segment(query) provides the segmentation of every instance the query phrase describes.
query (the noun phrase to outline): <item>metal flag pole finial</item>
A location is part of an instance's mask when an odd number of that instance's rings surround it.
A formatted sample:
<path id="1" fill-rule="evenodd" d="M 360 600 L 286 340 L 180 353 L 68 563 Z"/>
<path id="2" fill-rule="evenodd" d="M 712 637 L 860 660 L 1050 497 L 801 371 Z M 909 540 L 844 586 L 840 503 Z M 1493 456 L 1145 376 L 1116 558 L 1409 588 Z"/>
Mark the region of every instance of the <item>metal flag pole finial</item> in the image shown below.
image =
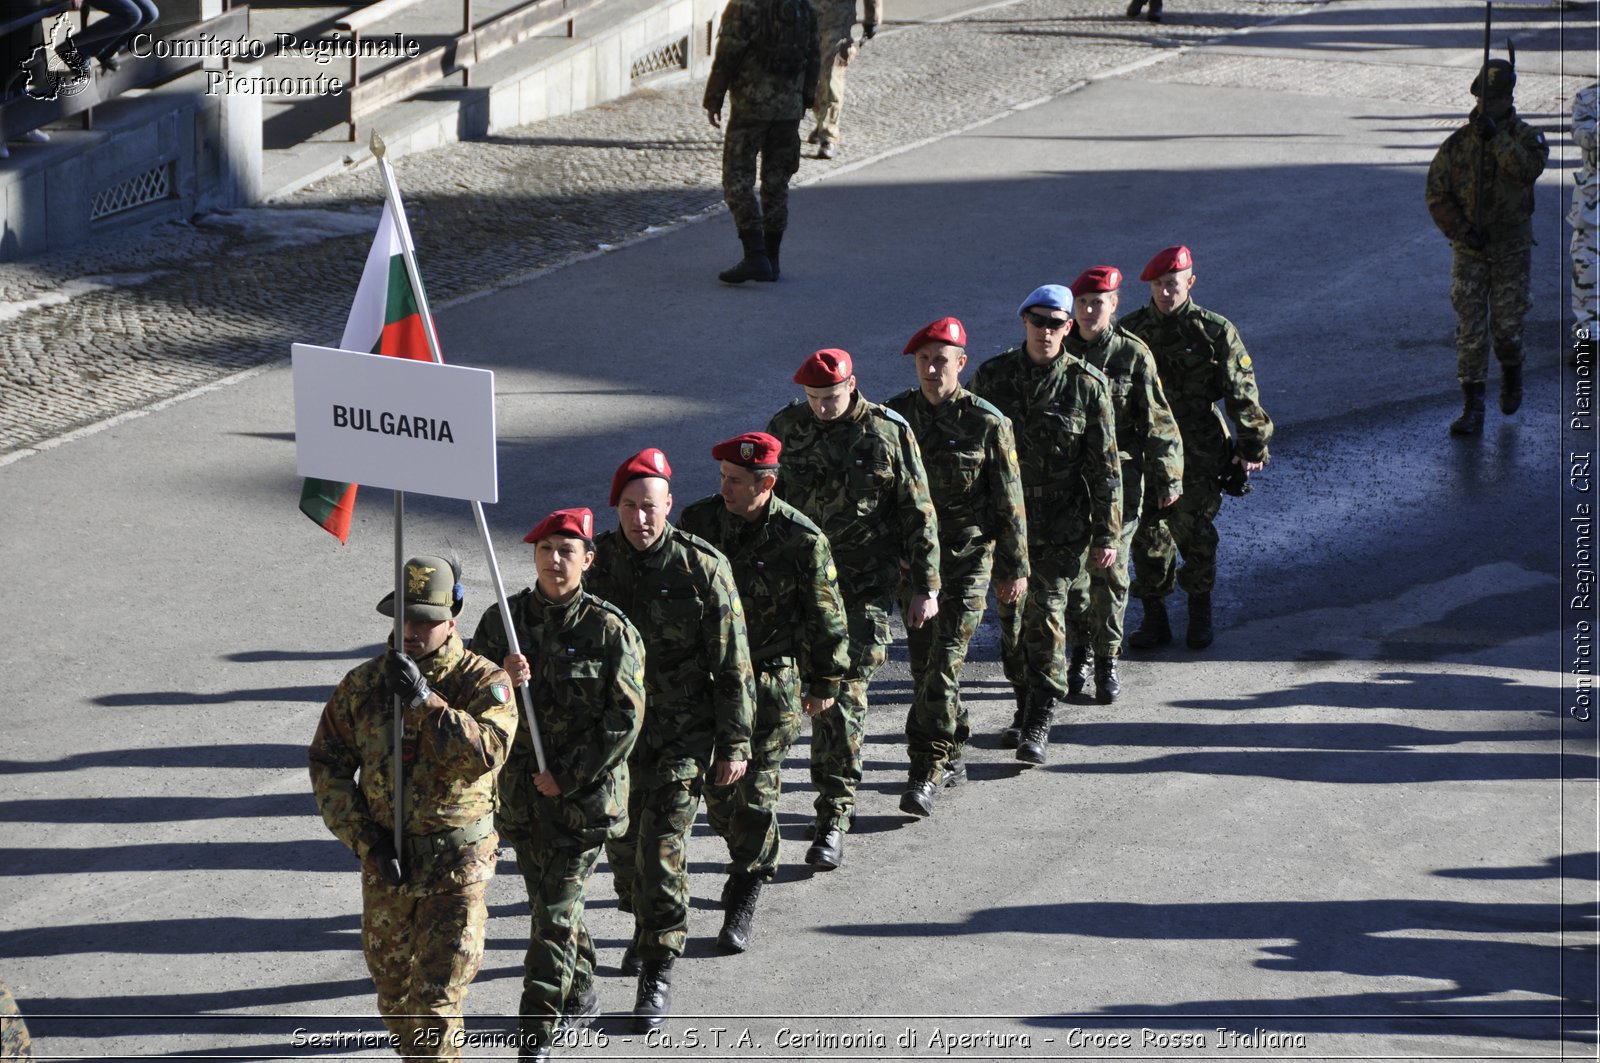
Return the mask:
<path id="1" fill-rule="evenodd" d="M 386 147 L 384 141 L 374 129 L 371 135 L 369 142 L 369 148 L 373 156 L 380 159 L 384 158 Z"/>

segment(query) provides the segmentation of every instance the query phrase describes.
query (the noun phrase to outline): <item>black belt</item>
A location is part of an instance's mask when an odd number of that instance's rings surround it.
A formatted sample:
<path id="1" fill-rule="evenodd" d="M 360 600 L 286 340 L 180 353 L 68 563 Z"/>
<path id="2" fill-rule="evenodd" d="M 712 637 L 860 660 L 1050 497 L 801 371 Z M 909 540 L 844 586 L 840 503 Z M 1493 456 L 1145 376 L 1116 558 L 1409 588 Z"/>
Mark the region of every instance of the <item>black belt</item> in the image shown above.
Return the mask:
<path id="1" fill-rule="evenodd" d="M 494 817 L 491 813 L 470 824 L 425 835 L 404 835 L 403 844 L 407 857 L 437 854 L 482 840 L 494 833 Z"/>

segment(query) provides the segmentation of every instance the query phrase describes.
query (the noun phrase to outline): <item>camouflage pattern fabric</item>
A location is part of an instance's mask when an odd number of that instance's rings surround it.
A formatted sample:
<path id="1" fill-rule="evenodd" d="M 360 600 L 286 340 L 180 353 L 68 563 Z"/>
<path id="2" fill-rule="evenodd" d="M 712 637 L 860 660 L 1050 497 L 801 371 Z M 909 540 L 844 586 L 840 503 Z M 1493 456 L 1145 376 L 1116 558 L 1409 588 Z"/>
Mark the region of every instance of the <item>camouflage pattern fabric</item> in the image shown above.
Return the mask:
<path id="1" fill-rule="evenodd" d="M 857 19 L 857 0 L 819 0 L 817 11 L 819 28 L 818 45 L 820 68 L 812 109 L 820 138 L 835 143 L 840 140 L 840 126 L 848 67 L 859 52 L 861 46 L 852 39 L 852 32 Z M 882 0 L 865 0 L 865 23 L 876 25 L 882 22 Z"/>
<path id="2" fill-rule="evenodd" d="M 798 119 L 770 121 L 735 117 L 728 122 L 724 134 L 722 184 L 725 201 L 739 231 L 757 229 L 776 234 L 785 232 L 788 224 L 788 192 L 790 179 L 799 169 L 801 154 Z M 754 192 L 759 161 L 760 199 Z"/>
<path id="3" fill-rule="evenodd" d="M 848 834 L 857 791 L 863 774 L 862 753 L 868 706 L 868 687 L 873 676 L 887 659 L 887 648 L 891 638 L 889 614 L 893 599 L 887 594 L 877 598 L 863 600 L 846 597 L 847 628 L 849 639 L 849 666 L 834 708 L 810 718 L 812 730 L 810 777 L 817 794 L 814 804 L 820 834 L 834 828 Z"/>
<path id="4" fill-rule="evenodd" d="M 1030 572 L 1028 593 L 1019 605 L 1000 604 L 1003 666 L 1014 688 L 1042 700 L 1067 697 L 1065 654 L 1068 625 L 1068 590 L 1076 579 L 1087 581 L 1087 556 L 1091 547 L 1116 546 L 1121 529 L 1122 486 L 1109 384 L 1101 371 L 1064 352 L 1045 365 L 1035 364 L 1023 348 L 1015 348 L 982 363 L 970 387 L 1009 417 L 1014 428 L 1025 501 Z M 1073 618 L 1072 627 L 1087 629 L 1092 623 L 1087 614 Z"/>
<path id="5" fill-rule="evenodd" d="M 1458 248 L 1453 252 L 1450 300 L 1459 320 L 1455 335 L 1458 379 L 1462 384 L 1486 381 L 1491 338 L 1496 359 L 1503 365 L 1521 365 L 1523 361 L 1523 322 L 1531 304 L 1530 274 L 1533 248 L 1525 246 L 1488 257 L 1467 253 Z"/>
<path id="6" fill-rule="evenodd" d="M 796 122 L 796 128 L 815 95 L 819 72 L 819 56 L 808 52 L 798 69 L 786 69 L 786 63 L 774 60 L 769 43 L 782 0 L 732 0 L 723 11 L 716 50 L 702 103 L 707 111 L 721 111 L 724 100 L 731 92 L 732 106 L 730 117 L 734 122 L 759 123 Z M 815 37 L 818 16 L 808 0 L 792 0 L 799 22 L 794 31 L 802 36 Z"/>
<path id="7" fill-rule="evenodd" d="M 1221 508 L 1221 492 L 1215 479 L 1235 450 L 1243 461 L 1268 461 L 1273 424 L 1260 403 L 1252 360 L 1233 325 L 1225 318 L 1194 303 L 1191 298 L 1169 316 L 1150 303 L 1128 315 L 1120 326 L 1144 341 L 1153 354 L 1161 383 L 1179 428 L 1183 445 L 1183 493 L 1169 510 L 1146 512 L 1132 541 L 1133 575 L 1131 593 L 1140 598 L 1165 597 L 1179 584 L 1187 594 L 1211 592 L 1215 584 L 1218 535 L 1213 521 Z M 1231 445 L 1227 425 L 1215 405 L 1220 399 L 1238 430 Z M 1183 564 L 1181 574 L 1176 563 L 1181 553 Z"/>
<path id="8" fill-rule="evenodd" d="M 1498 124 L 1497 133 L 1486 142 L 1477 136 L 1470 122 L 1452 133 L 1434 155 L 1426 180 L 1425 201 L 1436 226 L 1459 250 L 1486 257 L 1533 245 L 1531 219 L 1534 208 L 1534 183 L 1546 166 L 1549 150 L 1542 133 L 1517 117 L 1514 110 Z M 1486 243 L 1483 249 L 1468 248 L 1469 229 L 1477 225 Z"/>
<path id="9" fill-rule="evenodd" d="M 1080 587 L 1075 593 L 1088 593 L 1088 603 L 1073 602 L 1069 611 L 1092 618 L 1089 628 L 1071 633 L 1074 644 L 1089 645 L 1098 655 L 1115 657 L 1121 650 L 1130 582 L 1130 550 L 1146 491 L 1155 500 L 1183 491 L 1183 443 L 1166 397 L 1151 352 L 1141 340 L 1117 325 L 1103 331 L 1093 342 L 1087 342 L 1074 330 L 1063 341 L 1068 352 L 1101 370 L 1110 384 L 1122 478 L 1123 524 L 1117 546 L 1117 559 L 1110 568 L 1090 570 L 1087 588 Z"/>
<path id="10" fill-rule="evenodd" d="M 728 561 L 704 540 L 668 525 L 646 551 L 637 551 L 619 531 L 606 532 L 596 539 L 596 559 L 585 577 L 586 589 L 619 607 L 637 627 L 646 649 L 645 670 L 648 704 L 643 727 L 630 760 L 629 829 L 606 843 L 621 906 L 634 913 L 641 952 L 681 955 L 687 936 L 688 892 L 686 846 L 700 800 L 703 776 L 713 760 L 749 760 L 755 696 L 743 608 Z"/>
<path id="11" fill-rule="evenodd" d="M 600 845 L 582 849 L 554 846 L 515 845 L 516 859 L 528 892 L 531 917 L 530 935 L 523 968 L 523 990 L 518 1008 L 519 1030 L 532 1044 L 549 1045 L 565 1004 L 581 997 L 592 986 L 597 955 L 584 919 L 587 888 L 600 853 Z"/>
<path id="12" fill-rule="evenodd" d="M 1010 421 L 991 404 L 963 388 L 938 405 L 931 404 L 917 387 L 894 396 L 886 404 L 909 422 L 924 462 L 940 531 L 941 610 L 930 625 L 906 631 L 915 693 L 906 722 L 911 779 L 939 780 L 949 765 L 961 758 L 969 732 L 968 715 L 960 699 L 960 676 L 971 640 L 982 618 L 992 567 L 997 579 L 1018 579 L 1028 575 L 1027 526 L 1020 470 Z M 909 609 L 910 595 L 901 590 L 902 613 Z"/>
<path id="13" fill-rule="evenodd" d="M 757 702 L 751 760 L 745 776 L 732 787 L 705 786 L 708 822 L 730 847 L 729 873 L 756 873 L 771 879 L 779 854 L 778 805 L 781 766 L 805 719 L 801 702 L 802 674 L 813 697 L 836 697 L 849 664 L 846 614 L 828 541 L 813 522 L 779 498 L 772 497 L 763 516 L 751 522 L 731 514 L 718 495 L 691 504 L 681 514 L 679 527 L 708 541 L 728 558 L 743 602 L 756 677 Z"/>
<path id="14" fill-rule="evenodd" d="M 1572 140 L 1582 155 L 1581 165 L 1575 172 L 1572 199 L 1567 219 L 1573 230 L 1570 245 L 1572 265 L 1571 304 L 1578 338 L 1593 340 L 1600 337 L 1600 297 L 1597 293 L 1597 261 L 1600 257 L 1600 136 L 1597 132 L 1597 120 L 1600 116 L 1600 82 L 1588 86 L 1575 94 L 1571 119 Z"/>
<path id="15" fill-rule="evenodd" d="M 27 1025 L 9 988 L 4 982 L 0 982 L 0 1061 L 25 1061 L 34 1059 L 30 1034 Z"/>

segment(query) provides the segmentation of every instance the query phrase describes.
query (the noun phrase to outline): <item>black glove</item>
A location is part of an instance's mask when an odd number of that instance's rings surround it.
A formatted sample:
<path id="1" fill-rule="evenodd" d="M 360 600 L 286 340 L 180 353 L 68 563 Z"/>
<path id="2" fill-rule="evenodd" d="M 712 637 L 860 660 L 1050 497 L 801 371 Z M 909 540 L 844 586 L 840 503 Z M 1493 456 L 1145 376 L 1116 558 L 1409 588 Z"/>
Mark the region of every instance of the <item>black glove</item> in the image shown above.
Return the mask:
<path id="1" fill-rule="evenodd" d="M 1252 489 L 1249 480 L 1249 473 L 1238 460 L 1229 460 L 1217 478 L 1218 485 L 1224 493 L 1234 497 L 1241 497 L 1249 493 Z"/>
<path id="2" fill-rule="evenodd" d="M 1487 241 L 1484 235 L 1476 226 L 1469 225 L 1465 237 L 1464 241 L 1469 248 L 1476 251 L 1482 251 L 1487 245 Z"/>
<path id="3" fill-rule="evenodd" d="M 878 28 L 877 23 L 863 23 L 863 40 L 869 40 L 874 38 Z"/>
<path id="4" fill-rule="evenodd" d="M 407 654 L 391 649 L 386 657 L 386 674 L 391 690 L 399 695 L 404 706 L 415 707 L 427 699 L 431 691 L 416 662 Z"/>
<path id="5" fill-rule="evenodd" d="M 1492 139 L 1498 131 L 1497 123 L 1486 113 L 1480 111 L 1473 117 L 1473 127 L 1478 137 L 1484 140 Z"/>
<path id="6" fill-rule="evenodd" d="M 392 886 L 398 887 L 404 884 L 405 874 L 391 838 L 385 837 L 370 847 L 368 856 L 376 865 L 382 877 Z"/>

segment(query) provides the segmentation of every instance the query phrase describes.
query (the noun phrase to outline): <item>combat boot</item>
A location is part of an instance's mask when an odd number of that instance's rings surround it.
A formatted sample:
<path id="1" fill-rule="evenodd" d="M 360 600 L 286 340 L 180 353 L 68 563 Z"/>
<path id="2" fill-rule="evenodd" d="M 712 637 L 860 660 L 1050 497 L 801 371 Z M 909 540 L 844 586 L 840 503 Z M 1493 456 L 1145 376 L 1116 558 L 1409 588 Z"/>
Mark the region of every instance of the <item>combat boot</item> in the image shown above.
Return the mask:
<path id="1" fill-rule="evenodd" d="M 841 867 L 844 861 L 844 841 L 845 833 L 836 825 L 828 825 L 824 830 L 824 825 L 819 823 L 814 841 L 805 854 L 805 862 L 822 870 L 832 870 Z"/>
<path id="2" fill-rule="evenodd" d="M 1117 673 L 1115 655 L 1097 653 L 1094 666 L 1095 698 L 1101 704 L 1112 704 L 1120 694 L 1120 683 Z"/>
<path id="3" fill-rule="evenodd" d="M 1147 18 L 1151 23 L 1158 23 L 1162 21 L 1162 12 L 1163 0 L 1150 0 Z"/>
<path id="4" fill-rule="evenodd" d="M 1186 636 L 1186 644 L 1189 648 L 1198 650 L 1207 648 L 1214 640 L 1211 599 L 1211 592 L 1199 592 L 1188 595 L 1189 615 Z"/>
<path id="5" fill-rule="evenodd" d="M 1047 762 L 1046 752 L 1054 713 L 1054 699 L 1045 698 L 1030 705 L 1026 715 L 1016 755 L 1017 761 L 1041 766 Z"/>
<path id="6" fill-rule="evenodd" d="M 1069 696 L 1080 696 L 1087 687 L 1091 672 L 1088 646 L 1080 644 L 1072 647 L 1067 678 Z"/>
<path id="7" fill-rule="evenodd" d="M 670 1012 L 671 997 L 670 990 L 674 957 L 670 954 L 663 956 L 647 956 L 642 961 L 634 1010 L 634 1028 L 637 1033 L 646 1034 L 660 1027 Z"/>
<path id="8" fill-rule="evenodd" d="M 781 231 L 776 233 L 768 231 L 764 235 L 765 253 L 771 267 L 771 281 L 777 281 L 780 275 L 779 256 L 783 235 Z M 763 279 L 758 277 L 757 281 Z"/>
<path id="9" fill-rule="evenodd" d="M 736 872 L 730 875 L 723 891 L 725 917 L 717 944 L 726 951 L 734 953 L 743 953 L 751 944 L 753 916 L 763 885 L 762 877 L 756 874 Z"/>
<path id="10" fill-rule="evenodd" d="M 1131 0 L 1126 10 L 1126 17 L 1131 19 L 1138 17 L 1145 4 L 1145 0 Z"/>
<path id="11" fill-rule="evenodd" d="M 965 760 L 959 757 L 950 761 L 945 765 L 944 772 L 938 784 L 942 788 L 953 788 L 965 784 L 968 780 L 968 772 Z"/>
<path id="12" fill-rule="evenodd" d="M 1463 410 L 1460 416 L 1450 424 L 1450 433 L 1456 435 L 1476 435 L 1481 432 L 1484 419 L 1485 401 L 1485 383 L 1481 381 L 1461 384 L 1463 395 Z"/>
<path id="13" fill-rule="evenodd" d="M 624 952 L 620 966 L 621 974 L 628 976 L 637 976 L 641 969 L 641 957 L 639 952 L 637 931 L 630 941 Z"/>
<path id="14" fill-rule="evenodd" d="M 1138 649 L 1150 649 L 1168 645 L 1172 640 L 1172 633 L 1166 608 L 1164 598 L 1142 598 L 1143 610 L 1140 627 L 1128 636 L 1127 642 L 1131 646 Z"/>
<path id="15" fill-rule="evenodd" d="M 542 1063 L 552 1058 L 552 1046 L 553 1034 L 542 1029 L 520 1026 L 518 1032 L 518 1063 Z"/>
<path id="16" fill-rule="evenodd" d="M 1522 399 L 1522 377 L 1523 367 L 1521 363 L 1503 365 L 1499 402 L 1501 412 L 1506 415 L 1515 414 L 1520 407 Z"/>
<path id="17" fill-rule="evenodd" d="M 556 1033 L 575 1032 L 590 1026 L 599 1015 L 600 1009 L 597 989 L 592 982 L 582 992 L 574 992 L 563 1005 L 561 1017 L 556 1028 Z"/>
<path id="18" fill-rule="evenodd" d="M 912 777 L 908 782 L 907 787 L 900 799 L 899 806 L 902 812 L 920 818 L 930 816 L 933 810 L 936 787 L 932 779 Z"/>
<path id="19" fill-rule="evenodd" d="M 774 279 L 772 266 L 765 253 L 765 237 L 760 229 L 740 230 L 739 236 L 745 252 L 744 258 L 734 266 L 719 273 L 719 280 L 729 284 L 739 284 L 749 280 L 770 281 Z"/>

